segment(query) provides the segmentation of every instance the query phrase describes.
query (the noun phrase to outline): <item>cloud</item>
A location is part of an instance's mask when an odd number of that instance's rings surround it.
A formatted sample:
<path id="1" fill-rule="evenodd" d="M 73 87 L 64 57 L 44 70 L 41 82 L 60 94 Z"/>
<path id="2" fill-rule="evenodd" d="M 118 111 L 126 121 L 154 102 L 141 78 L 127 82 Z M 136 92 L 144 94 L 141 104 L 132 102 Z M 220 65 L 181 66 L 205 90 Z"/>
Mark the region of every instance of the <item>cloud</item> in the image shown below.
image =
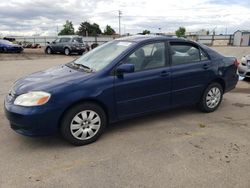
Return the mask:
<path id="1" fill-rule="evenodd" d="M 220 1 L 210 0 L 177 0 L 173 1 L 167 0 L 156 0 L 152 1 L 140 0 L 135 1 L 133 0 L 86 0 L 82 1 L 78 0 L 54 0 L 53 2 L 41 0 L 25 0 L 21 1 L 15 0 L 10 0 L 7 2 L 4 1 L 0 2 L 0 33 L 7 35 L 30 35 L 35 34 L 48 35 L 55 35 L 58 29 L 61 29 L 66 20 L 72 20 L 76 30 L 80 23 L 86 20 L 98 23 L 103 29 L 108 23 L 118 32 L 118 10 L 122 10 L 121 24 L 122 28 L 122 32 L 137 33 L 145 29 L 150 30 L 157 33 L 160 27 L 162 32 L 173 32 L 180 26 L 184 26 L 188 30 L 193 31 L 201 29 L 206 29 L 211 30 L 216 27 L 217 33 L 222 33 L 226 30 L 231 33 L 238 29 L 248 29 L 250 17 L 250 8 L 247 6 L 248 2 L 247 0 L 238 1 L 234 0 L 224 0 Z"/>

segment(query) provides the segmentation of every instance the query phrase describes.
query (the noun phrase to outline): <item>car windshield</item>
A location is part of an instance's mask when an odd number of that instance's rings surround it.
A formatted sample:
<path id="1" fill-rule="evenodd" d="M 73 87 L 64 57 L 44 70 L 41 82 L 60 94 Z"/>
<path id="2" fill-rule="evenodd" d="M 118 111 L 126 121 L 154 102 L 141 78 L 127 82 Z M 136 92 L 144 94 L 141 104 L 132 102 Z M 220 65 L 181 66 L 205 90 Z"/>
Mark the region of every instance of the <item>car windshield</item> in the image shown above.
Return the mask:
<path id="1" fill-rule="evenodd" d="M 0 43 L 3 44 L 11 44 L 13 43 L 7 40 L 0 40 Z"/>
<path id="2" fill-rule="evenodd" d="M 98 71 L 102 69 L 112 62 L 118 56 L 132 45 L 132 42 L 120 41 L 110 41 L 112 42 L 108 42 L 100 46 L 85 54 L 81 57 L 73 62 L 75 63 L 74 64 L 82 65 L 83 66 L 93 70 L 94 71 Z"/>
<path id="3" fill-rule="evenodd" d="M 78 37 L 74 38 L 73 37 L 73 42 L 83 43 L 83 39 Z"/>

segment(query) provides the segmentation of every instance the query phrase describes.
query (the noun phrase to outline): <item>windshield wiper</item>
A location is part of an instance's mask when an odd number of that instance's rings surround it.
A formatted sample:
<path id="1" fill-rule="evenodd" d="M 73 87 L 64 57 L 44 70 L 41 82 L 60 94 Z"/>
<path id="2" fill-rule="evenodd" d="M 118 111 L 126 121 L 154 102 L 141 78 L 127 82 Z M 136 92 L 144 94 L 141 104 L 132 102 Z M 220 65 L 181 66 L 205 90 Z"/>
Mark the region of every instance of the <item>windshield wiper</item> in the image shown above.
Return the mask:
<path id="1" fill-rule="evenodd" d="M 72 61 L 72 65 L 77 68 L 80 69 L 82 69 L 86 71 L 87 72 L 94 72 L 94 69 L 91 68 L 85 65 L 80 64 L 73 62 Z"/>

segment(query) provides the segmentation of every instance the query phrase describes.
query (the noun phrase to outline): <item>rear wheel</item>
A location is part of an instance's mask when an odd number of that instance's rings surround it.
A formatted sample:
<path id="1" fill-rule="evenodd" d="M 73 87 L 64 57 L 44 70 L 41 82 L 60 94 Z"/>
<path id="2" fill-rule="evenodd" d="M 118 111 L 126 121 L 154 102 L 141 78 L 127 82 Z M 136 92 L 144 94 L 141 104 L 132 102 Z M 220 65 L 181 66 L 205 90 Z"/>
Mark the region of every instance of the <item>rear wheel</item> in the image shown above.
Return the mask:
<path id="1" fill-rule="evenodd" d="M 199 108 L 204 112 L 212 112 L 216 110 L 219 106 L 221 102 L 223 95 L 223 91 L 222 86 L 218 83 L 213 83 L 209 85 L 204 92 L 202 97 L 199 103 Z"/>
<path id="2" fill-rule="evenodd" d="M 61 133 L 64 138 L 69 142 L 74 145 L 80 146 L 81 145 L 85 145 L 91 143 L 95 141 L 99 138 L 106 126 L 106 115 L 102 108 L 95 104 L 91 103 L 84 103 L 73 107 L 67 112 L 62 120 L 61 127 Z"/>
<path id="3" fill-rule="evenodd" d="M 69 48 L 65 48 L 64 50 L 64 54 L 68 56 L 69 54 L 70 56 L 70 49 Z"/>

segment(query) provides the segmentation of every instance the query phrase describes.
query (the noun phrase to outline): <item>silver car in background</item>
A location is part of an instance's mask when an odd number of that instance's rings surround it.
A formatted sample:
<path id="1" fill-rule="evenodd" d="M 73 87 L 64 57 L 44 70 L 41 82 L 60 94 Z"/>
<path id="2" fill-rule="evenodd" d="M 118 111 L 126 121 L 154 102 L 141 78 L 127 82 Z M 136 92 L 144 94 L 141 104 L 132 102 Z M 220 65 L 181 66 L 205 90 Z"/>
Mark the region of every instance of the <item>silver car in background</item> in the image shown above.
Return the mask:
<path id="1" fill-rule="evenodd" d="M 250 78 L 250 53 L 249 55 L 243 56 L 239 65 L 238 70 L 239 75 L 246 78 Z"/>

